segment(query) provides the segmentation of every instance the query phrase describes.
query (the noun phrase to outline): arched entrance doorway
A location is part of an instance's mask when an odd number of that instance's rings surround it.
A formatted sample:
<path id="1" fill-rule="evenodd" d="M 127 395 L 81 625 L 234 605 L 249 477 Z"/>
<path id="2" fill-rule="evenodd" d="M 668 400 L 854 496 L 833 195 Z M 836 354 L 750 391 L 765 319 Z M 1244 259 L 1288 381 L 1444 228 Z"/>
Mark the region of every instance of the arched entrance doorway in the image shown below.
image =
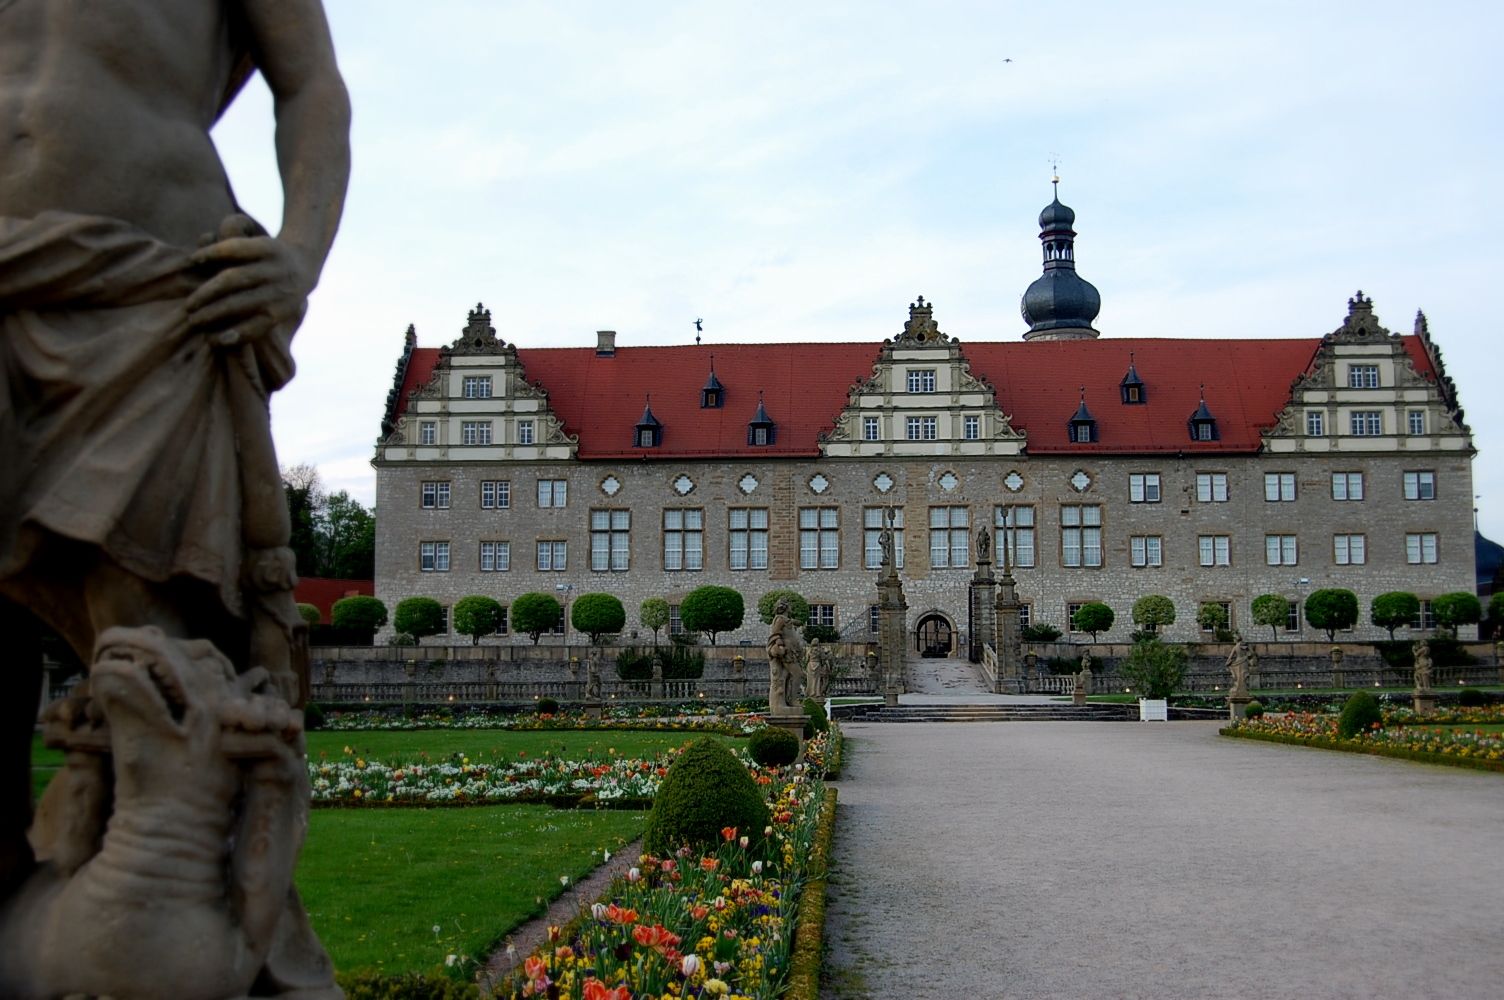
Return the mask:
<path id="1" fill-rule="evenodd" d="M 931 613 L 924 616 L 918 621 L 916 630 L 917 648 L 922 657 L 930 658 L 949 657 L 953 651 L 955 640 L 954 630 L 948 619 L 937 613 Z"/>

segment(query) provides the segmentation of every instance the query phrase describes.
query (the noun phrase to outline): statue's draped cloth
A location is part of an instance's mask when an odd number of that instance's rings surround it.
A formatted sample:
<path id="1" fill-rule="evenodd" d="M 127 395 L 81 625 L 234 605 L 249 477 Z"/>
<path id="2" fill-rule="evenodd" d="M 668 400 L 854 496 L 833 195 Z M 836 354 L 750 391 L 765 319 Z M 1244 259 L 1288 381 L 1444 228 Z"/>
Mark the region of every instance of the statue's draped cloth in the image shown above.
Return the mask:
<path id="1" fill-rule="evenodd" d="M 204 333 L 189 330 L 184 300 L 213 273 L 191 263 L 188 251 L 166 244 L 126 222 L 50 211 L 28 220 L 0 217 L 0 580 L 41 572 L 47 532 L 96 546 L 127 571 L 154 582 L 188 575 L 216 589 L 226 610 L 241 617 L 247 613 L 242 593 L 242 489 L 228 379 L 246 379 L 264 396 L 290 379 L 293 368 L 281 337 L 252 349 L 215 347 Z"/>

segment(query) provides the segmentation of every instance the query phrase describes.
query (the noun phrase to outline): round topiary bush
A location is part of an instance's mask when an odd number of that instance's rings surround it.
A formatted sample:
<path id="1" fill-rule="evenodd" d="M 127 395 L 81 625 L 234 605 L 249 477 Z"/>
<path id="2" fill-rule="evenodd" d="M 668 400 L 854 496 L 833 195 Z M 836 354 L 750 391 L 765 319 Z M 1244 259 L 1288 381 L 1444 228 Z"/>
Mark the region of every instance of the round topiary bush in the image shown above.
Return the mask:
<path id="1" fill-rule="evenodd" d="M 322 613 L 317 606 L 308 603 L 300 602 L 296 606 L 300 617 L 310 625 L 315 625 L 320 624 L 322 617 Z"/>
<path id="2" fill-rule="evenodd" d="M 753 733 L 748 742 L 748 751 L 756 762 L 765 767 L 783 767 L 792 764 L 798 757 L 800 746 L 798 738 L 792 732 L 773 726 L 766 726 Z"/>
<path id="3" fill-rule="evenodd" d="M 1458 705 L 1462 707 L 1483 707 L 1489 703 L 1487 696 L 1480 690 L 1472 688 L 1464 688 L 1459 692 Z"/>
<path id="4" fill-rule="evenodd" d="M 536 710 L 539 714 L 557 714 L 559 710 L 559 704 L 557 700 L 553 698 L 545 697 L 539 699 L 537 703 Z"/>
<path id="5" fill-rule="evenodd" d="M 812 738 L 815 734 L 827 732 L 830 727 L 822 702 L 812 698 L 803 700 L 803 708 L 807 718 L 805 729 L 805 738 Z"/>
<path id="6" fill-rule="evenodd" d="M 1261 718 L 1265 715 L 1265 709 L 1261 702 L 1255 700 L 1249 702 L 1245 707 L 1245 717 L 1250 719 Z"/>
<path id="7" fill-rule="evenodd" d="M 1350 739 L 1373 728 L 1374 724 L 1382 722 L 1382 714 L 1377 701 L 1367 691 L 1359 691 L 1352 695 L 1346 703 L 1339 717 L 1338 728 L 1341 737 Z"/>
<path id="8" fill-rule="evenodd" d="M 324 714 L 319 706 L 313 702 L 309 702 L 304 709 L 304 727 L 306 732 L 322 728 L 326 721 Z"/>
<path id="9" fill-rule="evenodd" d="M 683 845 L 700 850 L 711 850 L 722 841 L 722 828 L 733 827 L 750 839 L 755 848 L 760 847 L 770 814 L 748 769 L 718 740 L 708 737 L 696 741 L 673 763 L 663 781 L 646 822 L 642 851 L 651 855 L 666 856 Z"/>

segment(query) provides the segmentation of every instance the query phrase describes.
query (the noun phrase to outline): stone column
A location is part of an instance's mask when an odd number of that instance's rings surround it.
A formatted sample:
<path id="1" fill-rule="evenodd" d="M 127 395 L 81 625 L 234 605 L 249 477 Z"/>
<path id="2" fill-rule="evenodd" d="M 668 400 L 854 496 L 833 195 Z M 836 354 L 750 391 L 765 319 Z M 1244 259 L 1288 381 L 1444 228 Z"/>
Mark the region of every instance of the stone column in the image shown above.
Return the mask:
<path id="1" fill-rule="evenodd" d="M 1010 568 L 1005 560 L 995 605 L 995 646 L 998 664 L 997 694 L 1014 690 L 1023 694 L 1022 674 L 1024 666 L 1019 621 L 1021 603 L 1017 598 L 1015 584 Z"/>
<path id="2" fill-rule="evenodd" d="M 1330 653 L 1330 658 L 1332 666 L 1332 686 L 1340 689 L 1345 687 L 1344 666 L 1344 653 L 1340 646 L 1332 645 Z"/>
<path id="3" fill-rule="evenodd" d="M 415 660 L 408 660 L 404 665 L 404 672 L 406 676 L 406 680 L 403 685 L 403 702 L 410 703 L 415 700 L 415 679 L 417 664 Z"/>
<path id="4" fill-rule="evenodd" d="M 977 568 L 969 585 L 970 613 L 973 634 L 969 649 L 969 656 L 972 662 L 980 662 L 982 657 L 982 645 L 991 643 L 996 651 L 996 628 L 997 622 L 996 593 L 996 582 L 993 577 L 991 561 L 982 557 L 979 550 Z"/>
<path id="5" fill-rule="evenodd" d="M 499 690 L 497 680 L 497 665 L 495 661 L 488 661 L 486 665 L 486 699 L 493 702 L 497 700 Z"/>
<path id="6" fill-rule="evenodd" d="M 337 699 L 336 680 L 336 661 L 328 660 L 324 662 L 323 673 L 323 683 L 322 698 L 326 701 L 333 701 Z"/>
<path id="7" fill-rule="evenodd" d="M 905 677 L 908 648 L 907 623 L 907 606 L 900 581 L 895 569 L 890 566 L 878 583 L 879 611 L 879 688 L 888 706 L 897 706 L 899 695 L 906 689 Z"/>
<path id="8" fill-rule="evenodd" d="M 661 653 L 654 653 L 652 664 L 652 678 L 650 688 L 650 697 L 654 699 L 664 699 L 664 665 Z"/>

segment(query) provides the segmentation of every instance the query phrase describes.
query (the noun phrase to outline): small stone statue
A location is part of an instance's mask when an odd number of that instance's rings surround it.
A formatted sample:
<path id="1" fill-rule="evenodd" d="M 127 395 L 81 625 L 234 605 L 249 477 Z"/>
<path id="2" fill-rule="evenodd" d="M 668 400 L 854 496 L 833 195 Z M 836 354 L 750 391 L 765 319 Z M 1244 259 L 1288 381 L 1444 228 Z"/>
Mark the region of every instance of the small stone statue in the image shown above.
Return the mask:
<path id="1" fill-rule="evenodd" d="M 895 567 L 895 544 L 891 521 L 891 512 L 887 512 L 887 519 L 879 538 L 879 542 L 881 550 L 881 560 L 880 565 L 885 568 Z"/>
<path id="2" fill-rule="evenodd" d="M 656 684 L 661 685 L 664 679 L 664 661 L 661 653 L 654 652 L 652 663 L 652 681 Z"/>
<path id="3" fill-rule="evenodd" d="M 1423 640 L 1413 643 L 1414 671 L 1414 688 L 1417 693 L 1430 693 L 1432 689 L 1432 673 L 1433 663 L 1428 642 Z"/>
<path id="4" fill-rule="evenodd" d="M 1344 653 L 1340 646 L 1335 645 L 1331 648 L 1330 655 L 1333 671 L 1339 671 L 1343 669 L 1344 659 Z"/>
<path id="5" fill-rule="evenodd" d="M 596 659 L 592 657 L 588 662 L 587 667 L 585 691 L 585 697 L 587 701 L 593 701 L 597 702 L 601 700 L 601 677 Z"/>
<path id="6" fill-rule="evenodd" d="M 976 559 L 978 563 L 990 560 L 991 550 L 991 532 L 984 528 L 976 535 Z"/>
<path id="7" fill-rule="evenodd" d="M 775 716 L 797 714 L 797 677 L 802 664 L 803 644 L 797 628 L 789 615 L 789 601 L 781 597 L 775 606 L 775 615 L 766 647 L 769 659 L 770 680 L 769 701 L 769 714 Z"/>
<path id="8" fill-rule="evenodd" d="M 1250 672 L 1250 652 L 1248 644 L 1244 638 L 1239 635 L 1225 663 L 1232 676 L 1233 682 L 1229 697 L 1233 699 L 1246 699 L 1248 695 L 1248 683 Z"/>
<path id="9" fill-rule="evenodd" d="M 832 659 L 834 652 L 832 647 L 821 643 L 817 638 L 810 645 L 806 656 L 804 697 L 822 701 L 829 694 L 829 683 L 832 672 Z"/>
<path id="10" fill-rule="evenodd" d="M 1090 671 L 1093 662 L 1093 659 L 1089 651 L 1084 651 L 1081 658 L 1081 665 L 1082 671 Z"/>

